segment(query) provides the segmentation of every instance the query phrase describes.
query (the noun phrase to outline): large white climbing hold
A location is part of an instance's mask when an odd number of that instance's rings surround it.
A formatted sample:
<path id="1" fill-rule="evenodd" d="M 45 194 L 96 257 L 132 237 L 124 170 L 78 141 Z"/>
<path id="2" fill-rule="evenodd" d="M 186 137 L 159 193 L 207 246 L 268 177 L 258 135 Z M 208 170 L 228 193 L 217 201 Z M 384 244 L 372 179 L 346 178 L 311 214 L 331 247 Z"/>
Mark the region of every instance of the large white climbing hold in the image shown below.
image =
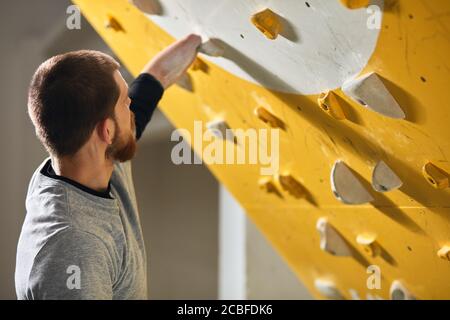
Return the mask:
<path id="1" fill-rule="evenodd" d="M 395 174 L 391 168 L 383 161 L 379 161 L 376 165 L 373 171 L 372 178 L 372 185 L 374 189 L 379 192 L 385 192 L 400 188 L 403 184 L 399 177 Z"/>
<path id="2" fill-rule="evenodd" d="M 391 300 L 416 300 L 415 296 L 412 295 L 400 281 L 396 280 L 392 282 L 390 289 L 390 296 Z"/>
<path id="3" fill-rule="evenodd" d="M 355 205 L 362 204 L 370 202 L 374 200 L 370 193 L 368 192 L 358 179 L 351 171 L 343 161 L 338 160 L 334 165 L 331 172 L 331 184 L 333 193 L 337 199 L 346 204 L 350 204 Z"/>
<path id="4" fill-rule="evenodd" d="M 343 300 L 344 298 L 342 294 L 340 292 L 336 287 L 334 283 L 329 280 L 323 279 L 316 279 L 314 283 L 316 289 L 320 294 L 326 298 L 336 300 Z"/>
<path id="5" fill-rule="evenodd" d="M 369 16 L 365 9 L 348 10 L 341 6 L 338 0 L 319 0 L 307 1 L 283 0 L 274 1 L 260 0 L 231 0 L 227 1 L 201 0 L 159 0 L 163 7 L 163 14 L 158 16 L 150 15 L 149 19 L 176 39 L 183 37 L 189 31 L 202 34 L 211 38 L 219 39 L 225 50 L 225 58 L 204 57 L 225 71 L 260 87 L 282 92 L 304 95 L 315 95 L 327 90 L 341 87 L 349 75 L 359 74 L 366 67 L 376 48 L 381 30 L 377 28 L 368 28 L 367 23 Z M 251 16 L 268 7 L 277 15 L 269 15 L 269 22 L 279 20 L 278 25 L 282 25 L 282 29 L 271 34 L 279 33 L 277 40 L 265 41 L 251 22 Z M 381 10 L 377 10 L 376 20 L 382 20 L 383 16 L 390 13 L 382 9 L 383 0 L 371 0 L 371 4 L 378 4 Z M 262 26 L 265 30 L 274 28 Z M 332 55 L 322 53 L 332 51 Z M 263 25 L 269 24 L 263 21 Z"/>
<path id="6" fill-rule="evenodd" d="M 405 114 L 395 99 L 386 87 L 380 77 L 376 73 L 372 72 L 359 78 L 350 80 L 344 83 L 342 87 L 342 90 L 345 94 L 358 103 L 376 112 L 388 117 L 398 119 L 405 119 Z"/>
<path id="7" fill-rule="evenodd" d="M 321 218 L 317 221 L 316 228 L 319 232 L 320 236 L 320 248 L 324 251 L 336 256 L 352 256 L 352 251 L 348 243 L 331 224 L 329 224 L 326 218 Z"/>

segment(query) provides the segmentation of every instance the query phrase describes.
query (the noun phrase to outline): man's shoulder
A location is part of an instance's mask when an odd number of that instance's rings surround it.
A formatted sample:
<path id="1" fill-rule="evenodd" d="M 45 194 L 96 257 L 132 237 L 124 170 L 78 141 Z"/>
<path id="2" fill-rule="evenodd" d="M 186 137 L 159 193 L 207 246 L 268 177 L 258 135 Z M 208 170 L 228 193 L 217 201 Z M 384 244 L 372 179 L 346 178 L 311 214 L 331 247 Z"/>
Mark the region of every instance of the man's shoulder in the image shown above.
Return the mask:
<path id="1" fill-rule="evenodd" d="M 112 176 L 111 179 L 112 184 L 117 186 L 118 188 L 122 183 L 125 187 L 127 192 L 131 194 L 132 197 L 134 197 L 134 187 L 133 182 L 131 165 L 131 161 L 127 161 L 122 163 L 120 162 L 115 162 L 114 165 L 114 171 Z"/>
<path id="2" fill-rule="evenodd" d="M 68 207 L 67 192 L 64 186 L 60 181 L 53 179 L 47 177 L 41 173 L 46 164 L 50 160 L 47 158 L 35 171 L 30 181 L 26 198 L 26 211 L 34 216 L 38 216 L 41 221 L 48 217 L 65 216 L 68 211 Z"/>
<path id="3" fill-rule="evenodd" d="M 79 230 L 90 231 L 97 228 L 102 222 L 97 220 L 105 218 L 102 212 L 111 215 L 113 208 L 113 200 L 102 199 L 86 193 L 71 186 L 64 181 L 52 178 L 47 176 L 41 172 L 45 167 L 48 159 L 41 165 L 40 165 L 31 179 L 25 203 L 26 207 L 26 215 L 22 232 L 26 234 L 45 238 L 59 231 L 68 227 L 77 227 Z"/>

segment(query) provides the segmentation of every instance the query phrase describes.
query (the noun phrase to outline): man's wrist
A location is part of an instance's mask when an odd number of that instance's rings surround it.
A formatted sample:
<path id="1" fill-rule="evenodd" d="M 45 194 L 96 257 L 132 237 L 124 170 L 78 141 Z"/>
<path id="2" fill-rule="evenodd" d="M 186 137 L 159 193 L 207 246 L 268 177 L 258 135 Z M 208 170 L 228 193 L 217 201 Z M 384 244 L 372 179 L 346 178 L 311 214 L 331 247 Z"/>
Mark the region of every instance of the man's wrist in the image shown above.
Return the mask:
<path id="1" fill-rule="evenodd" d="M 156 67 L 145 70 L 142 72 L 150 75 L 157 80 L 158 80 L 164 90 L 167 89 L 167 88 L 169 85 L 165 79 L 163 72 L 162 72 Z"/>

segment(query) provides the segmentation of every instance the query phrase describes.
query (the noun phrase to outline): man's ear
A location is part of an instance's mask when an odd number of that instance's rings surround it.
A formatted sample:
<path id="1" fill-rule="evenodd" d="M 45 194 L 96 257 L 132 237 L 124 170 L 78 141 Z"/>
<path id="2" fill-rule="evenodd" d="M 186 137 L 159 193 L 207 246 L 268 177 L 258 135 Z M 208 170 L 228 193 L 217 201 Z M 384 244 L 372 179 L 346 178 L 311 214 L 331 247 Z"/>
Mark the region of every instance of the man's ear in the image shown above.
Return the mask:
<path id="1" fill-rule="evenodd" d="M 115 131 L 115 125 L 114 121 L 110 118 L 108 118 L 98 123 L 97 128 L 97 133 L 100 139 L 109 145 L 111 145 L 113 142 Z"/>

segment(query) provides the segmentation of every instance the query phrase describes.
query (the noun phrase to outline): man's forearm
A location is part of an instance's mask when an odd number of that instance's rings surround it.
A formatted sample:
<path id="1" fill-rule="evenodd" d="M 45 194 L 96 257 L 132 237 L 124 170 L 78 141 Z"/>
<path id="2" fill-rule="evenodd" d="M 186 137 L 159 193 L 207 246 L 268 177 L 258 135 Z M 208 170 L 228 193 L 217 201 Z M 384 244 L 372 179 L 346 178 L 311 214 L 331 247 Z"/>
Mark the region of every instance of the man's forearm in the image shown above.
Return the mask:
<path id="1" fill-rule="evenodd" d="M 145 67 L 142 72 L 130 86 L 129 95 L 131 101 L 130 109 L 135 114 L 136 132 L 136 138 L 139 139 L 150 120 L 158 103 L 162 97 L 164 90 L 176 82 L 181 75 L 185 73 L 196 57 L 198 49 L 201 43 L 201 38 L 196 35 L 190 35 L 176 42 L 155 56 Z"/>
<path id="2" fill-rule="evenodd" d="M 135 114 L 136 134 L 136 139 L 140 139 L 147 125 L 150 121 L 155 110 L 164 92 L 164 89 L 159 81 L 153 76 L 147 73 L 143 73 L 137 77 L 130 86 L 129 91 L 129 96 L 131 100 L 130 109 Z"/>

